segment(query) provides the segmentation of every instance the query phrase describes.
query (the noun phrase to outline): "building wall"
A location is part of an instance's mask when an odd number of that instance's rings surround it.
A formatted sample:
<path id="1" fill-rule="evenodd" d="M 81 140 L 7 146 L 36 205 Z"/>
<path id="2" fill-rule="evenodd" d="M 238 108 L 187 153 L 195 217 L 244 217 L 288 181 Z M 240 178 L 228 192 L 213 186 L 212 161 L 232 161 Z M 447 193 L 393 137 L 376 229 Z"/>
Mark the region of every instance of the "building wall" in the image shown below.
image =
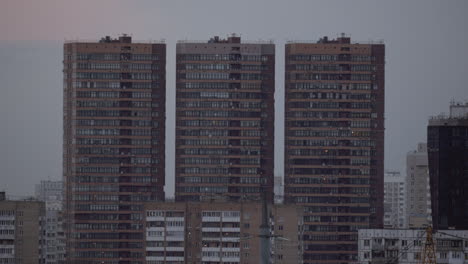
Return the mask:
<path id="1" fill-rule="evenodd" d="M 431 205 L 430 198 L 429 175 L 427 148 L 427 144 L 420 143 L 415 151 L 407 152 L 407 179 L 406 183 L 407 189 L 407 220 L 410 228 L 423 228 L 431 223 Z"/>
<path id="2" fill-rule="evenodd" d="M 46 211 L 44 220 L 42 223 L 44 235 L 44 243 L 42 249 L 42 253 L 44 257 L 45 264 L 65 263 L 65 252 L 66 242 L 64 229 L 63 212 L 63 181 L 41 181 L 41 183 L 36 185 L 36 198 L 44 202 Z"/>
<path id="3" fill-rule="evenodd" d="M 266 193 L 268 200 L 273 201 L 274 123 L 275 59 L 275 45 L 270 43 L 264 44 L 241 43 L 240 37 L 233 36 L 225 40 L 215 37 L 204 43 L 179 42 L 176 49 L 177 63 L 176 91 L 176 182 L 175 193 L 177 201 L 198 200 L 203 196 L 226 194 L 233 200 L 238 200 L 244 197 L 259 197 Z"/>
<path id="4" fill-rule="evenodd" d="M 36 198 L 42 201 L 50 200 L 54 199 L 59 201 L 63 201 L 63 192 L 64 190 L 62 181 L 54 181 L 49 180 L 45 181 L 41 181 L 40 184 L 36 184 L 35 189 L 35 194 Z"/>
<path id="5" fill-rule="evenodd" d="M 180 205 L 171 203 L 159 203 L 156 208 L 147 205 L 145 223 L 146 221 L 146 240 L 145 244 L 146 250 L 146 263 L 150 264 L 155 263 L 164 263 L 173 261 L 173 263 L 184 263 L 185 257 L 185 251 L 186 221 L 185 223 L 186 214 L 184 205 Z"/>
<path id="6" fill-rule="evenodd" d="M 316 43 L 286 43 L 285 102 L 285 201 L 304 205 L 306 212 L 304 223 L 304 263 L 340 263 L 357 261 L 357 230 L 361 228 L 376 227 L 383 227 L 384 129 L 384 89 L 385 48 L 384 44 L 352 44 L 350 38 L 344 37 L 332 41 L 325 37 Z"/>
<path id="7" fill-rule="evenodd" d="M 468 102 L 462 103 L 460 103 L 452 102 L 450 106 L 450 116 L 453 117 L 457 117 L 466 118 L 468 115 Z"/>
<path id="8" fill-rule="evenodd" d="M 272 256 L 272 263 L 280 264 L 297 263 L 302 263 L 303 246 L 302 239 L 303 216 L 302 207 L 289 205 L 275 204 L 271 209 L 273 217 L 272 230 L 272 234 L 277 237 L 271 240 L 273 253 Z"/>
<path id="9" fill-rule="evenodd" d="M 45 214 L 44 203 L 37 201 L 6 201 L 0 201 L 0 263 L 25 264 L 36 264 L 43 260 L 41 253 L 42 246 L 41 241 L 43 240 L 41 226 Z"/>
<path id="10" fill-rule="evenodd" d="M 468 143 L 468 115 L 445 116 L 434 117 L 429 120 L 428 131 L 428 154 L 431 191 L 432 219 L 434 229 L 460 229 L 464 230 L 468 229 Z M 457 114 L 463 113 L 462 109 L 457 109 Z M 468 108 L 468 104 L 464 107 Z"/>
<path id="11" fill-rule="evenodd" d="M 261 262 L 260 227 L 262 220 L 262 204 L 258 202 L 238 203 L 212 201 L 210 202 L 200 202 L 150 203 L 146 204 L 146 259 L 148 264 L 163 263 L 248 263 L 255 264 Z M 299 237 L 302 220 L 302 209 L 294 206 L 275 205 L 269 206 L 270 236 L 270 255 L 273 263 L 301 263 L 302 257 Z"/>
<path id="12" fill-rule="evenodd" d="M 142 216 L 142 202 L 149 200 L 164 200 L 165 160 L 165 89 L 166 45 L 162 43 L 132 43 L 131 37 L 123 35 L 117 39 L 106 37 L 98 42 L 69 42 L 64 45 L 64 161 L 65 206 L 67 225 L 68 263 L 111 263 L 131 261 L 141 264 L 144 259 Z"/>
<path id="13" fill-rule="evenodd" d="M 389 172 L 385 172 L 384 185 L 384 228 L 407 228 L 406 201 L 406 178 L 398 172 L 392 171 L 393 172 L 387 171 Z"/>
<path id="14" fill-rule="evenodd" d="M 43 222 L 44 239 L 43 252 L 45 262 L 44 263 L 48 264 L 65 263 L 66 245 L 66 241 L 64 229 L 63 216 L 63 211 L 59 210 L 52 209 L 48 206 L 46 201 L 46 213 L 45 218 Z"/>
<path id="15" fill-rule="evenodd" d="M 406 229 L 391 230 L 385 229 L 364 229 L 359 231 L 359 264 L 376 263 L 388 263 L 411 264 L 421 263 L 424 246 L 426 243 L 426 230 Z M 435 244 L 437 263 L 452 264 L 460 264 L 467 263 L 468 257 L 468 230 L 441 230 L 433 234 L 433 241 Z"/>

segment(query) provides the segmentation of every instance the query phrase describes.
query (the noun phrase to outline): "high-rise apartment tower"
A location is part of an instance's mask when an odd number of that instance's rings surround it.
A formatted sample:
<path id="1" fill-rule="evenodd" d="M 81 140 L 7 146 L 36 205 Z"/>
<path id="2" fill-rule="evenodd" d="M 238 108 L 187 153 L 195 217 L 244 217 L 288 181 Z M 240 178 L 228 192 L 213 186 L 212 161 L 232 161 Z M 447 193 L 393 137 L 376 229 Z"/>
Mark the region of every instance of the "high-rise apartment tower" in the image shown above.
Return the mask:
<path id="1" fill-rule="evenodd" d="M 431 224 L 431 203 L 429 181 L 428 154 L 427 153 L 427 144 L 423 143 L 419 143 L 416 150 L 408 152 L 406 158 L 407 173 L 406 180 L 407 218 L 408 228 L 424 228 Z"/>
<path id="2" fill-rule="evenodd" d="M 111 264 L 144 263 L 142 202 L 150 200 L 164 200 L 165 150 L 165 79 L 166 46 L 162 43 L 133 43 L 131 37 L 125 35 L 115 39 L 106 37 L 97 42 L 77 41 L 68 42 L 64 46 L 64 150 L 63 156 L 65 193 L 65 213 L 67 225 L 67 263 L 96 264 L 94 263 Z"/>
<path id="3" fill-rule="evenodd" d="M 304 226 L 304 263 L 346 263 L 357 261 L 357 230 L 361 228 L 383 228 L 384 132 L 384 85 L 385 47 L 383 43 L 351 43 L 351 39 L 343 35 L 335 40 L 324 37 L 315 43 L 293 42 L 286 44 L 285 59 L 285 114 L 285 201 L 297 203 L 305 207 Z"/>
<path id="4" fill-rule="evenodd" d="M 241 43 L 241 37 L 233 35 L 225 39 L 215 37 L 206 42 L 181 42 L 177 43 L 176 116 L 176 201 L 197 201 L 206 196 L 225 194 L 232 200 L 261 197 L 264 192 L 268 200 L 273 201 L 274 124 L 275 46 L 271 43 Z"/>
<path id="5" fill-rule="evenodd" d="M 406 177 L 402 175 L 397 171 L 386 171 L 384 178 L 384 228 L 407 228 L 406 220 L 407 218 L 406 213 Z"/>
<path id="6" fill-rule="evenodd" d="M 432 222 L 435 229 L 447 229 L 468 230 L 468 103 L 463 104 L 459 103 L 453 103 L 450 107 L 450 116 L 440 116 L 432 117 L 429 121 L 427 138 L 428 138 L 427 148 L 430 181 L 432 216 Z"/>

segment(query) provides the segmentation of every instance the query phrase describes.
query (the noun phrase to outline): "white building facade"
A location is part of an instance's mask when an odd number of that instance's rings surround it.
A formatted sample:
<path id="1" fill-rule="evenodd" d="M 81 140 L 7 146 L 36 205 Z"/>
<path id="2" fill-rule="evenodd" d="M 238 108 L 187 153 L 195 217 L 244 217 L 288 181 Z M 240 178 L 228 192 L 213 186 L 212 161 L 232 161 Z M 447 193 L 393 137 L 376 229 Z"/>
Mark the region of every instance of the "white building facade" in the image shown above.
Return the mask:
<path id="1" fill-rule="evenodd" d="M 146 260 L 148 264 L 165 263 L 184 263 L 185 219 L 185 212 L 180 210 L 147 210 L 146 215 Z"/>
<path id="2" fill-rule="evenodd" d="M 407 228 L 406 215 L 406 182 L 405 177 L 398 172 L 394 171 L 386 171 L 384 178 L 384 228 Z"/>
<path id="3" fill-rule="evenodd" d="M 45 264 L 56 264 L 65 263 L 66 240 L 63 225 L 64 224 L 62 212 L 63 212 L 63 181 L 49 181 L 41 181 L 41 183 L 36 185 L 35 192 L 37 199 L 45 202 L 45 220 L 42 224 L 42 227 L 45 232 L 44 238 L 45 242 L 42 249 L 42 253 L 45 260 Z"/>
<path id="4" fill-rule="evenodd" d="M 240 244 L 241 238 L 240 223 L 241 225 L 240 217 L 241 211 L 202 211 L 202 242 L 203 246 L 202 251 L 202 263 L 209 263 L 213 262 L 220 263 L 240 263 Z"/>
<path id="5" fill-rule="evenodd" d="M 423 251 L 426 241 L 426 230 L 420 229 L 360 229 L 359 234 L 358 247 L 359 251 L 358 256 L 359 264 L 380 263 L 416 264 L 421 262 Z M 433 241 L 435 244 L 437 263 L 442 264 L 468 264 L 468 230 L 439 230 L 433 234 Z"/>
<path id="6" fill-rule="evenodd" d="M 15 255 L 15 218 L 16 212 L 13 210 L 0 210 L 0 263 L 5 264 L 13 264 L 16 262 Z"/>

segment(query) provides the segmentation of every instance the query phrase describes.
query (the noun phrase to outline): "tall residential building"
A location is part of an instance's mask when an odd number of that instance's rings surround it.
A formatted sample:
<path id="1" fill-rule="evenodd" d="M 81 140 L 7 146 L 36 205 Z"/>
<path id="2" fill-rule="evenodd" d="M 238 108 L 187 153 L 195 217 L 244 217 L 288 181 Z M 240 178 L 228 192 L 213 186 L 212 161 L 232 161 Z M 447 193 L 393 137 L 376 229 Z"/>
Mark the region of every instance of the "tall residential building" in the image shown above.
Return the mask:
<path id="1" fill-rule="evenodd" d="M 42 201 L 51 200 L 63 201 L 63 182 L 61 181 L 54 181 L 49 180 L 45 181 L 42 181 L 38 184 L 35 185 L 35 194 L 36 198 Z"/>
<path id="2" fill-rule="evenodd" d="M 407 172 L 406 184 L 407 190 L 407 222 L 409 228 L 422 228 L 431 224 L 431 205 L 430 198 L 429 175 L 427 148 L 427 144 L 423 143 L 419 143 L 416 150 L 408 152 L 406 160 Z"/>
<path id="3" fill-rule="evenodd" d="M 331 40 L 325 37 L 314 43 L 292 42 L 286 44 L 285 107 L 285 200 L 305 206 L 304 229 L 304 263 L 346 263 L 357 261 L 357 230 L 370 227 L 379 228 L 383 227 L 384 136 L 385 48 L 383 43 L 360 44 L 351 42 L 350 38 L 343 35 L 335 40 Z"/>
<path id="4" fill-rule="evenodd" d="M 176 49 L 177 59 L 176 96 L 176 180 L 175 195 L 177 201 L 197 201 L 203 196 L 226 194 L 234 201 L 247 197 L 259 197 L 265 194 L 268 200 L 273 201 L 274 123 L 275 57 L 275 46 L 271 43 L 241 43 L 241 37 L 233 35 L 225 39 L 215 37 L 206 42 L 179 42 Z"/>
<path id="5" fill-rule="evenodd" d="M 43 202 L 32 200 L 6 200 L 4 194 L 0 196 L 0 226 L 0 263 L 5 264 L 30 264 L 45 263 L 43 252 L 43 231 L 41 225 L 44 218 L 45 211 Z"/>
<path id="6" fill-rule="evenodd" d="M 406 178 L 397 171 L 386 171 L 384 177 L 384 228 L 406 228 L 406 186 Z"/>
<path id="7" fill-rule="evenodd" d="M 166 45 L 162 43 L 133 43 L 130 36 L 124 35 L 116 39 L 105 37 L 96 42 L 78 41 L 67 42 L 64 46 L 64 150 L 63 156 L 65 195 L 65 206 L 67 226 L 67 263 L 93 264 L 98 263 L 109 264 L 144 263 L 142 202 L 150 200 L 164 200 L 165 154 L 165 77 Z"/>
<path id="8" fill-rule="evenodd" d="M 44 257 L 44 264 L 54 264 L 65 263 L 65 252 L 66 240 L 64 231 L 63 210 L 63 181 L 52 181 L 48 180 L 46 181 L 42 181 L 36 185 L 36 198 L 41 201 L 45 202 L 45 217 L 42 223 L 42 228 L 44 236 L 44 241 L 42 249 L 42 253 Z"/>
<path id="9" fill-rule="evenodd" d="M 302 246 L 301 242 L 302 214 L 302 208 L 292 205 L 269 205 L 264 219 L 262 202 L 255 201 L 241 202 L 231 202 L 214 200 L 202 202 L 172 202 L 146 203 L 146 259 L 148 264 L 203 263 L 215 264 L 226 263 L 232 264 L 239 263 L 251 264 L 266 263 L 262 261 L 262 250 L 266 249 L 265 255 L 272 263 L 297 264 L 302 263 Z M 266 218 L 270 229 L 268 231 L 269 245 L 262 247 L 260 228 L 263 223 Z"/>
<path id="10" fill-rule="evenodd" d="M 464 104 L 458 104 L 452 103 L 450 107 L 450 116 L 441 116 L 433 117 L 429 120 L 428 131 L 428 155 L 431 192 L 432 218 L 434 229 L 468 229 L 468 102 Z"/>
<path id="11" fill-rule="evenodd" d="M 381 229 L 361 229 L 359 232 L 359 259 L 358 264 L 386 264 L 390 263 L 411 264 L 428 263 L 422 261 L 423 254 L 426 241 L 426 230 L 408 229 L 399 229 L 395 230 Z M 460 264 L 467 263 L 468 257 L 468 230 L 441 230 L 432 233 L 432 237 L 435 248 L 436 263 L 453 264 Z"/>

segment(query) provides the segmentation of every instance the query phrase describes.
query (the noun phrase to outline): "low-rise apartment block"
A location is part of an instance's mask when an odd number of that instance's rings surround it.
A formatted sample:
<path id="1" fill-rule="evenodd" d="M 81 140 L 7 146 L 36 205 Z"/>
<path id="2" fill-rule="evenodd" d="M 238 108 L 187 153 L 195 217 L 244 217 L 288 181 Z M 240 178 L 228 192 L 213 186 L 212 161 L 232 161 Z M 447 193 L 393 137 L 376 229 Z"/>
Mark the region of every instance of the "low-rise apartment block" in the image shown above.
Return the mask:
<path id="1" fill-rule="evenodd" d="M 42 234 L 41 225 L 45 212 L 44 203 L 39 201 L 31 200 L 18 201 L 6 200 L 3 192 L 0 201 L 0 263 L 5 264 L 32 264 L 43 263 L 42 246 Z"/>
<path id="2" fill-rule="evenodd" d="M 146 226 L 146 260 L 148 264 L 169 263 L 173 264 L 180 263 L 260 263 L 262 251 L 262 243 L 261 226 L 263 221 L 262 202 L 242 202 L 238 203 L 218 202 L 165 202 L 147 203 L 145 220 Z M 291 205 L 268 205 L 268 217 L 269 234 L 263 237 L 268 237 L 269 256 L 273 263 L 302 263 L 302 247 L 300 239 L 300 233 L 302 229 L 302 210 L 298 207 Z"/>
<path id="3" fill-rule="evenodd" d="M 421 263 L 423 252 L 426 242 L 426 230 L 422 229 L 396 229 L 392 230 L 384 229 L 363 229 L 359 231 L 359 264 L 377 263 L 380 264 L 388 263 L 411 264 Z M 432 234 L 434 244 L 437 263 L 450 264 L 459 264 L 468 263 L 468 230 L 440 230 Z"/>

